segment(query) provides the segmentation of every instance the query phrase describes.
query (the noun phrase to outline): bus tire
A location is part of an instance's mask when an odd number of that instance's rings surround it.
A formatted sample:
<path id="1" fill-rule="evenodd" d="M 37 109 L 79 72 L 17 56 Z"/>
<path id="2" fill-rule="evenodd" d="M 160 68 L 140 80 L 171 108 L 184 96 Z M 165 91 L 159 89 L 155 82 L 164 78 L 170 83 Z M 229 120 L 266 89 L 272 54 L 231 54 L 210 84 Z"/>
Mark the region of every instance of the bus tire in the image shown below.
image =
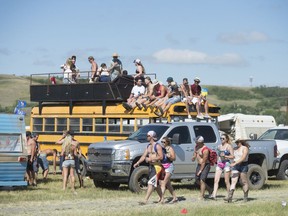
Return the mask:
<path id="1" fill-rule="evenodd" d="M 277 180 L 288 180 L 288 160 L 283 160 L 281 163 L 277 174 L 276 177 Z"/>
<path id="2" fill-rule="evenodd" d="M 258 190 L 262 188 L 264 186 L 266 178 L 265 172 L 262 167 L 256 164 L 251 164 L 249 165 L 248 166 L 248 170 L 247 174 L 249 189 L 252 190 Z"/>
<path id="3" fill-rule="evenodd" d="M 111 182 L 107 182 L 95 180 L 93 180 L 95 187 L 99 188 L 114 189 L 118 189 L 120 185 L 120 183 Z"/>
<path id="4" fill-rule="evenodd" d="M 132 173 L 129 180 L 129 188 L 132 192 L 139 193 L 143 191 L 147 190 L 147 188 L 149 177 L 149 168 L 146 166 L 140 166 L 136 168 L 135 168 Z"/>

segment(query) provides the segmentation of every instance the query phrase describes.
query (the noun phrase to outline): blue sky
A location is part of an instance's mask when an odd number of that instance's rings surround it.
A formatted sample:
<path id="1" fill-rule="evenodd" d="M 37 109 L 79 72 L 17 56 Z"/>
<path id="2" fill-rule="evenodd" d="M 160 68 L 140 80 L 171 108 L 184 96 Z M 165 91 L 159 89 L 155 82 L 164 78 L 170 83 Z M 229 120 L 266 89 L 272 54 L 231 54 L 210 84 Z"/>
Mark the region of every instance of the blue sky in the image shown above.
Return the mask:
<path id="1" fill-rule="evenodd" d="M 89 70 L 90 66 L 87 60 L 88 56 L 92 55 L 98 64 L 104 63 L 109 64 L 113 52 L 119 53 L 124 68 L 131 74 L 136 70 L 133 61 L 136 57 L 141 59 L 148 73 L 156 73 L 158 79 L 165 82 L 167 77 L 172 76 L 179 84 L 185 76 L 189 78 L 190 84 L 195 76 L 200 77 L 202 85 L 250 86 L 250 77 L 253 77 L 252 85 L 280 86 L 288 87 L 288 0 L 244 0 L 240 1 L 226 0 L 181 0 L 177 1 L 167 0 L 148 0 L 144 1 L 122 0 L 99 1 L 93 0 L 74 1 L 60 0 L 43 1 L 39 0 L 0 0 L 0 74 L 29 75 L 35 73 L 61 72 L 60 67 L 70 55 L 77 55 L 77 66 L 83 71 Z"/>

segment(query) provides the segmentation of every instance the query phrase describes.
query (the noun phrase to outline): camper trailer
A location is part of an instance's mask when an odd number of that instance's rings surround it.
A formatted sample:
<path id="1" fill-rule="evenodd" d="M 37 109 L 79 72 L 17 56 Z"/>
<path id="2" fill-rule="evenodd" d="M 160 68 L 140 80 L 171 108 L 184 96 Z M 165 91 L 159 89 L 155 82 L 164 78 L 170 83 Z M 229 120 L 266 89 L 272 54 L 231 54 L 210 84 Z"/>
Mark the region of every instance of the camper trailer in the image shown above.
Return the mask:
<path id="1" fill-rule="evenodd" d="M 249 139 L 251 138 L 255 139 L 257 137 L 251 137 L 251 135 L 259 137 L 262 134 L 269 129 L 276 126 L 276 122 L 273 116 L 265 115 L 248 115 L 237 113 L 236 114 L 232 113 L 230 114 L 222 115 L 218 117 L 219 129 L 222 132 L 229 134 L 233 140 L 242 139 Z"/>
<path id="2" fill-rule="evenodd" d="M 0 186 L 27 186 L 27 182 L 24 180 L 26 171 L 27 163 L 26 136 L 24 116 L 20 115 L 10 114 L 0 114 Z"/>

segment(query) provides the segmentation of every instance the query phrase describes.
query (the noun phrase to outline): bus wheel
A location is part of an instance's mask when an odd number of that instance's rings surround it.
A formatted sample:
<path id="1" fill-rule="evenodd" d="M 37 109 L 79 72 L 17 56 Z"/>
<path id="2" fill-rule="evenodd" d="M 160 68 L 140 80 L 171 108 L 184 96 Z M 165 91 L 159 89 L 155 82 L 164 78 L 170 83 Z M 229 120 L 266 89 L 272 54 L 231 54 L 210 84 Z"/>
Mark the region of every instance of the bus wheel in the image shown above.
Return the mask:
<path id="1" fill-rule="evenodd" d="M 81 176 L 84 177 L 86 176 L 87 172 L 86 164 L 85 159 L 83 156 L 79 159 L 80 168 Z"/>
<path id="2" fill-rule="evenodd" d="M 249 167 L 248 170 L 247 174 L 249 189 L 252 190 L 256 190 L 261 189 L 264 185 L 266 179 L 265 175 L 266 176 L 264 171 L 259 165 L 255 164 L 251 164 L 247 166 Z"/>
<path id="3" fill-rule="evenodd" d="M 111 182 L 107 182 L 95 180 L 93 180 L 94 182 L 95 187 L 99 188 L 100 186 L 100 188 L 113 189 L 118 189 L 120 185 L 120 183 Z"/>
<path id="4" fill-rule="evenodd" d="M 148 173 L 149 175 L 149 168 L 146 166 L 142 166 L 135 168 L 132 173 L 129 182 L 129 189 L 133 192 L 134 192 L 138 193 L 142 191 L 147 190 L 147 187 L 149 178 Z"/>

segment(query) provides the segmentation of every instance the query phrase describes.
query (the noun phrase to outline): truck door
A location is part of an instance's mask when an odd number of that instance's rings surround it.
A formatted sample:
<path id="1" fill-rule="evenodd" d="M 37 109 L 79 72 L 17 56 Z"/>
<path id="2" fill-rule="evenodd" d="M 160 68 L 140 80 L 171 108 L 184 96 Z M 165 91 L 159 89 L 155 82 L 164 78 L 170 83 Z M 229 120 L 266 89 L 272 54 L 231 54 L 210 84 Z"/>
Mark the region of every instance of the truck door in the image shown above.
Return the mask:
<path id="1" fill-rule="evenodd" d="M 191 161 L 194 151 L 194 145 L 196 144 L 192 144 L 191 139 L 191 137 L 189 129 L 187 126 L 180 126 L 174 128 L 168 133 L 168 137 L 172 138 L 176 135 L 177 136 L 179 136 L 179 143 L 173 143 L 173 139 L 172 140 L 172 145 L 176 154 L 176 159 L 174 162 L 175 168 L 174 172 L 176 178 L 177 174 L 179 176 L 186 176 L 186 177 L 190 175 L 193 177 L 192 173 L 194 173 L 196 168 L 196 163 Z"/>

